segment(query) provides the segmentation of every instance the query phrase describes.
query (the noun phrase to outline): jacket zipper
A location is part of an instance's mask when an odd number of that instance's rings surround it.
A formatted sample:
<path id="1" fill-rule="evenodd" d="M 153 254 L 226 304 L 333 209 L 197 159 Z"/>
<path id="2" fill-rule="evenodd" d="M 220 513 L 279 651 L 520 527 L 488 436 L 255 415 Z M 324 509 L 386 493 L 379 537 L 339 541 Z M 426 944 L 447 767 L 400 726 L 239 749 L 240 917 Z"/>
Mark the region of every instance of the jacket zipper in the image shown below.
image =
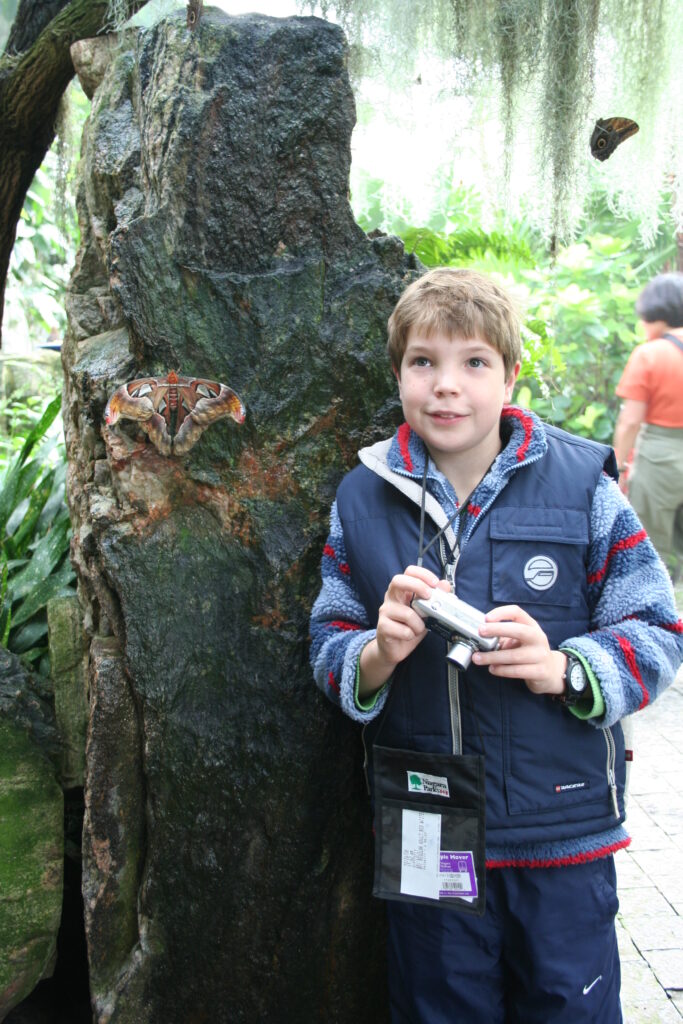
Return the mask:
<path id="1" fill-rule="evenodd" d="M 620 818 L 620 813 L 618 803 L 616 779 L 615 773 L 616 753 L 616 747 L 612 732 L 610 728 L 603 729 L 607 750 L 607 778 L 611 796 L 615 817 Z"/>

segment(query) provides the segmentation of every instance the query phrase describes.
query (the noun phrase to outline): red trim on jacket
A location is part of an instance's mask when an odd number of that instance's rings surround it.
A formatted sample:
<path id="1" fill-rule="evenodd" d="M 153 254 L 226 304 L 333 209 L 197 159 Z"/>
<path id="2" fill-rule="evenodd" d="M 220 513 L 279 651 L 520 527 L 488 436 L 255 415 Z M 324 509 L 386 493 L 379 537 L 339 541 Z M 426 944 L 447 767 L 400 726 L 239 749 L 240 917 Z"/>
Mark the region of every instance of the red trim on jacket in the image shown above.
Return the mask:
<path id="1" fill-rule="evenodd" d="M 411 431 L 409 424 L 405 422 L 398 428 L 397 437 L 400 452 L 404 465 L 406 471 L 411 473 L 415 470 L 409 449 L 409 443 Z"/>
<path id="2" fill-rule="evenodd" d="M 638 708 L 639 711 L 649 703 L 650 698 L 649 694 L 645 686 L 639 669 L 637 663 L 635 649 L 628 639 L 615 633 L 615 635 L 629 670 L 639 686 L 643 695 L 642 700 Z"/>
<path id="3" fill-rule="evenodd" d="M 632 549 L 647 538 L 647 532 L 643 529 L 637 533 L 621 540 L 615 543 L 609 551 L 601 569 L 589 575 L 588 580 L 588 585 L 598 582 L 604 577 L 610 560 L 619 552 Z"/>
<path id="4" fill-rule="evenodd" d="M 507 406 L 502 409 L 501 417 L 512 417 L 518 420 L 524 428 L 524 440 L 517 450 L 516 457 L 518 462 L 523 461 L 526 456 L 532 438 L 533 430 L 533 420 L 519 408 Z"/>
<path id="5" fill-rule="evenodd" d="M 509 867 L 522 868 L 547 868 L 571 866 L 589 862 L 609 856 L 631 844 L 631 838 L 627 837 L 619 842 L 587 852 L 562 857 L 542 859 L 532 859 L 486 860 L 486 869 L 492 869 Z"/>
<path id="6" fill-rule="evenodd" d="M 337 561 L 337 554 L 334 548 L 330 545 L 326 544 L 323 549 L 323 557 L 329 557 L 336 561 Z M 350 568 L 347 562 L 338 562 L 337 565 L 340 572 L 346 575 L 350 575 Z"/>

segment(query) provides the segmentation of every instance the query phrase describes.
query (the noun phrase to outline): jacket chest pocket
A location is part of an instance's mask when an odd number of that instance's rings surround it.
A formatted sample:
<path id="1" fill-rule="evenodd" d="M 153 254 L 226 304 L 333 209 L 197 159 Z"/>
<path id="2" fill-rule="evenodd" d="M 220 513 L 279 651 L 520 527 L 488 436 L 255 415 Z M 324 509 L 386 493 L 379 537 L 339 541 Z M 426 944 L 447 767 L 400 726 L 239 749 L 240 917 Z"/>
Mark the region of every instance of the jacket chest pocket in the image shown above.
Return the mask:
<path id="1" fill-rule="evenodd" d="M 585 607 L 586 573 L 585 562 L 589 537 L 588 513 L 576 509 L 522 508 L 509 507 L 492 510 L 490 528 L 492 549 L 491 587 L 494 604 L 514 604 L 574 608 Z"/>

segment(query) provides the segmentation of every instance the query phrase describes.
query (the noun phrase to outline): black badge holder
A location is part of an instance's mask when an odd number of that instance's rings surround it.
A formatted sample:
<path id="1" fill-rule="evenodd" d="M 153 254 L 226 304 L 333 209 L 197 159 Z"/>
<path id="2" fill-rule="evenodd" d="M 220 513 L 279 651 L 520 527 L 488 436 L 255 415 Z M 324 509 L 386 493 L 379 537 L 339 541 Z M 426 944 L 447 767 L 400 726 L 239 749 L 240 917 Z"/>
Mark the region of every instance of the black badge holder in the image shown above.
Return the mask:
<path id="1" fill-rule="evenodd" d="M 485 909 L 485 792 L 484 759 L 482 755 L 433 754 L 376 746 L 373 750 L 375 798 L 375 868 L 373 894 L 380 898 L 440 906 L 481 916 Z"/>

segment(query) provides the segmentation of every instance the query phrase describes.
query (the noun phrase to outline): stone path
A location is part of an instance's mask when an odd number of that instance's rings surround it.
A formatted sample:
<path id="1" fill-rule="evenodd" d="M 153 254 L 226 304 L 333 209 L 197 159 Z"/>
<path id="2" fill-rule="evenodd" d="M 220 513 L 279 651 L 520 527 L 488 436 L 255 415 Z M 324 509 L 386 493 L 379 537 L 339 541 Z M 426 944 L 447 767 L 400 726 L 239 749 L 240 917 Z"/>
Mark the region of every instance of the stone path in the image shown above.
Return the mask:
<path id="1" fill-rule="evenodd" d="M 624 1024 L 680 1024 L 683 1019 L 683 669 L 673 685 L 650 707 L 637 714 L 633 720 L 635 753 L 630 775 L 626 825 L 632 838 L 631 846 L 616 855 L 620 904 L 618 931 L 622 963 L 622 1001 Z"/>

